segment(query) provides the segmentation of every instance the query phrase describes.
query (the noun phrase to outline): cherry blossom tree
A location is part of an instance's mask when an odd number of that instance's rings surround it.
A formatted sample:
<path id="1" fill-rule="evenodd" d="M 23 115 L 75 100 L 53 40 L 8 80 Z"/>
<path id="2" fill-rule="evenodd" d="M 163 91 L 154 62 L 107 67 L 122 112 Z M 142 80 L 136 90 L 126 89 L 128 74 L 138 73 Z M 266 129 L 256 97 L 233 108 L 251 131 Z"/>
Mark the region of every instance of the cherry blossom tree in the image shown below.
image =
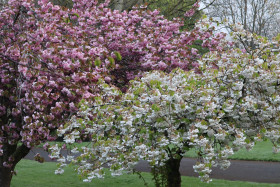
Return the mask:
<path id="1" fill-rule="evenodd" d="M 241 148 L 251 149 L 256 141 L 260 141 L 264 138 L 270 139 L 274 145 L 274 152 L 279 151 L 280 94 L 279 74 L 280 70 L 279 53 L 272 50 L 277 44 L 279 48 L 280 37 L 275 38 L 273 44 L 269 42 L 264 38 L 249 33 L 241 27 L 237 26 L 231 36 L 238 41 L 240 37 L 250 38 L 260 47 L 250 52 L 245 50 L 231 47 L 235 44 L 221 39 L 220 44 L 223 44 L 223 51 L 211 51 L 198 60 L 199 68 L 193 70 L 185 71 L 179 68 L 167 73 L 159 70 L 145 73 L 142 78 L 138 78 L 132 81 L 126 93 L 122 93 L 117 87 L 107 84 L 101 80 L 99 86 L 102 96 L 95 97 L 93 102 L 81 101 L 79 112 L 71 118 L 69 122 L 58 130 L 59 134 L 64 136 L 64 141 L 73 146 L 68 157 L 60 156 L 60 147 L 56 146 L 51 147 L 53 158 L 57 158 L 61 163 L 56 173 L 63 173 L 63 167 L 67 165 L 65 161 L 70 161 L 77 166 L 78 173 L 84 177 L 84 181 L 88 182 L 95 178 L 104 177 L 104 164 L 108 165 L 113 176 L 133 171 L 133 167 L 141 160 L 146 160 L 154 168 L 159 169 L 165 186 L 181 186 L 181 179 L 179 170 L 180 162 L 183 156 L 190 148 L 195 148 L 198 158 L 197 164 L 193 166 L 194 171 L 198 173 L 201 180 L 208 182 L 212 167 L 228 168 L 230 164 L 228 157 Z M 91 145 L 77 149 L 74 143 L 83 135 L 92 136 Z M 82 154 L 76 158 L 72 155 L 77 152 Z M 155 182 L 157 186 L 163 184 Z"/>
<path id="2" fill-rule="evenodd" d="M 222 49 L 218 41 L 224 36 L 220 34 L 213 34 L 213 28 L 206 22 L 201 22 L 191 31 L 180 31 L 181 21 L 177 19 L 169 21 L 159 14 L 159 10 L 147 11 L 145 7 L 121 12 L 107 8 L 109 1 L 100 4 L 96 1 L 91 0 L 75 1 L 72 8 L 61 7 L 53 4 L 47 0 L 34 1 L 30 0 L 11 0 L 0 11 L 0 38 L 1 42 L 0 51 L 0 137 L 0 186 L 9 186 L 16 164 L 27 155 L 32 148 L 47 141 L 52 141 L 56 139 L 56 129 L 63 126 L 79 109 L 79 102 L 83 100 L 92 103 L 99 96 L 106 96 L 102 93 L 101 80 L 111 85 L 115 85 L 124 92 L 126 91 L 130 80 L 142 76 L 143 72 L 153 70 L 160 70 L 169 72 L 178 67 L 185 70 L 197 69 L 198 65 L 197 60 L 200 56 L 196 49 L 190 47 L 194 41 L 199 40 L 203 41 L 202 46 L 212 51 Z M 40 155 L 36 155 L 36 160 L 43 161 Z M 93 137 L 84 135 L 79 140 Z"/>

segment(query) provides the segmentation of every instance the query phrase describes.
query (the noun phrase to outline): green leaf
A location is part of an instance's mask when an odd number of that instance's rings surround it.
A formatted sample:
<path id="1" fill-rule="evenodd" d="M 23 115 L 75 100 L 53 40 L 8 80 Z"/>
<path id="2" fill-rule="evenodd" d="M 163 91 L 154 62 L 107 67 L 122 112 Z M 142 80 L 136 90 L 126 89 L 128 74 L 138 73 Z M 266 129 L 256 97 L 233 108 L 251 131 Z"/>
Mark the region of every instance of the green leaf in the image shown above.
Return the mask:
<path id="1" fill-rule="evenodd" d="M 263 59 L 267 59 L 268 58 L 267 55 L 262 55 L 262 57 Z"/>
<path id="2" fill-rule="evenodd" d="M 63 18 L 63 21 L 66 23 L 70 23 L 70 19 L 68 18 Z"/>
<path id="3" fill-rule="evenodd" d="M 155 104 L 152 105 L 152 110 L 157 111 L 159 111 L 161 109 Z"/>
<path id="4" fill-rule="evenodd" d="M 260 76 L 258 72 L 254 72 L 253 74 L 253 78 L 256 78 Z"/>
<path id="5" fill-rule="evenodd" d="M 185 104 L 181 104 L 181 109 L 185 109 L 186 107 L 186 105 Z"/>
<path id="6" fill-rule="evenodd" d="M 264 69 L 268 69 L 268 64 L 266 62 L 262 64 L 262 66 Z"/>
<path id="7" fill-rule="evenodd" d="M 280 32 L 275 38 L 277 41 L 280 41 Z"/>
<path id="8" fill-rule="evenodd" d="M 125 158 L 123 154 L 121 154 L 120 157 L 121 160 L 125 160 Z"/>
<path id="9" fill-rule="evenodd" d="M 78 13 L 73 13 L 73 15 L 77 16 L 79 18 L 80 17 Z"/>
<path id="10" fill-rule="evenodd" d="M 156 121 L 157 122 L 159 123 L 164 121 L 164 119 L 162 118 L 157 118 Z"/>
<path id="11" fill-rule="evenodd" d="M 170 90 L 169 93 L 170 96 L 174 96 L 175 92 L 175 91 Z"/>
<path id="12" fill-rule="evenodd" d="M 94 65 L 99 67 L 101 65 L 101 61 L 100 58 L 97 58 L 94 63 Z"/>
<path id="13" fill-rule="evenodd" d="M 111 68 L 115 67 L 115 62 L 114 58 L 113 58 L 109 56 L 108 59 L 110 63 L 110 67 L 113 67 Z"/>
<path id="14" fill-rule="evenodd" d="M 116 59 L 119 61 L 123 60 L 122 59 L 122 57 L 120 53 L 116 51 L 113 53 L 116 55 Z"/>

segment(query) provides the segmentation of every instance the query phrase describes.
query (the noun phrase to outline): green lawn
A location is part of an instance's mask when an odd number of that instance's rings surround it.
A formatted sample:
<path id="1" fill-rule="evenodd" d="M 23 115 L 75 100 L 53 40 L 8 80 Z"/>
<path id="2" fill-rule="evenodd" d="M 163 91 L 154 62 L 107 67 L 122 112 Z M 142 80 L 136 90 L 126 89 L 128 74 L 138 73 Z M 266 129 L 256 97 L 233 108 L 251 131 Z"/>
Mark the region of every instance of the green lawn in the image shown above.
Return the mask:
<path id="1" fill-rule="evenodd" d="M 231 159 L 244 160 L 251 160 L 270 161 L 280 161 L 280 153 L 274 154 L 272 151 L 272 143 L 269 141 L 266 141 L 262 142 L 257 142 L 257 143 L 252 150 L 248 151 L 246 149 L 242 149 L 240 150 L 232 156 L 230 157 Z M 195 150 L 189 150 L 191 151 L 187 152 L 185 156 L 188 157 L 196 157 Z"/>
<path id="2" fill-rule="evenodd" d="M 22 160 L 16 168 L 18 173 L 15 177 L 14 175 L 11 186 L 14 187 L 143 187 L 144 185 L 143 180 L 139 179 L 137 175 L 126 175 L 118 177 L 112 177 L 108 175 L 105 179 L 97 179 L 90 183 L 84 183 L 78 178 L 76 174 L 71 168 L 66 168 L 64 175 L 55 175 L 54 172 L 56 165 L 55 163 L 49 163 L 51 162 L 41 164 L 37 162 L 28 160 Z M 266 184 L 262 183 L 242 182 L 237 181 L 215 180 L 209 184 L 201 183 L 198 178 L 190 177 L 182 177 L 182 181 L 183 187 L 222 187 L 254 187 L 258 186 L 262 187 L 269 186 L 280 187 L 280 184 Z M 151 174 L 147 173 L 142 173 L 145 179 L 149 186 L 153 186 Z"/>

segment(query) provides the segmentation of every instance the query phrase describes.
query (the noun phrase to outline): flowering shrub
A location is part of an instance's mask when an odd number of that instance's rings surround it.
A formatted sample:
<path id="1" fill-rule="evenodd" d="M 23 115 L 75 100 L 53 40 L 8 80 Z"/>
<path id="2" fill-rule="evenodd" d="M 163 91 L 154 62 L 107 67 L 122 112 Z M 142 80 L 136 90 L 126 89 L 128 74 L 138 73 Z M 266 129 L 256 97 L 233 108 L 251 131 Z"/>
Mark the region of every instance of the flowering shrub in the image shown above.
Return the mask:
<path id="1" fill-rule="evenodd" d="M 232 48 L 233 42 L 229 45 L 226 41 L 222 41 L 224 50 L 219 52 L 214 51 L 204 55 L 204 57 L 197 61 L 200 65 L 198 70 L 185 71 L 181 69 L 175 69 L 170 74 L 159 71 L 154 71 L 144 74 L 142 78 L 138 78 L 132 81 L 126 93 L 122 93 L 115 87 L 100 81 L 99 88 L 103 94 L 102 98 L 97 96 L 93 102 L 81 102 L 80 110 L 64 127 L 59 129 L 59 134 L 64 136 L 65 143 L 73 144 L 81 135 L 86 134 L 92 137 L 90 146 L 80 148 L 81 155 L 76 158 L 70 157 L 70 161 L 78 166 L 77 171 L 85 177 L 84 181 L 88 182 L 97 177 L 103 177 L 103 165 L 108 164 L 113 175 L 120 175 L 125 171 L 132 171 L 133 166 L 142 159 L 148 161 L 151 166 L 174 168 L 171 172 L 179 172 L 179 166 L 173 167 L 176 162 L 181 160 L 184 154 L 191 148 L 195 149 L 199 158 L 197 164 L 193 167 L 203 181 L 210 182 L 209 175 L 213 166 L 218 166 L 223 169 L 229 167 L 230 163 L 228 157 L 241 148 L 251 149 L 256 142 L 268 137 L 273 143 L 277 152 L 280 135 L 279 131 L 280 119 L 279 115 L 280 97 L 279 74 L 280 70 L 279 53 L 271 50 L 279 45 L 279 38 L 274 40 L 274 46 L 264 38 L 247 34 L 244 37 L 250 36 L 260 48 L 250 51 Z M 67 158 L 59 155 L 59 148 L 52 152 L 60 159 L 62 167 L 66 165 Z M 237 33 L 233 33 L 233 37 L 243 37 L 244 30 L 240 28 Z M 174 186 L 180 184 L 180 179 L 173 181 L 168 179 L 168 183 Z M 58 171 L 63 172 L 61 167 Z"/>
<path id="2" fill-rule="evenodd" d="M 0 52 L 0 142 L 0 169 L 8 175 L 3 181 L 9 181 L 14 167 L 29 151 L 33 147 L 43 142 L 55 140 L 56 136 L 55 131 L 76 113 L 78 109 L 78 103 L 83 99 L 90 101 L 96 100 L 95 96 L 100 96 L 101 89 L 99 83 L 100 77 L 108 83 L 116 85 L 124 92 L 127 88 L 128 81 L 141 76 L 145 71 L 154 70 L 162 70 L 169 72 L 173 69 L 179 67 L 188 70 L 199 67 L 196 61 L 200 56 L 196 49 L 192 49 L 190 45 L 197 40 L 203 41 L 202 46 L 212 51 L 222 49 L 219 40 L 225 36 L 221 34 L 213 34 L 213 28 L 206 22 L 201 22 L 193 31 L 180 31 L 181 22 L 176 19 L 168 21 L 156 11 L 148 11 L 143 7 L 127 12 L 114 11 L 106 7 L 109 1 L 100 4 L 92 0 L 74 1 L 73 8 L 69 9 L 55 5 L 46 0 L 40 0 L 35 3 L 31 0 L 10 0 L 7 6 L 3 7 L 0 12 L 0 37 L 1 41 Z M 40 155 L 36 155 L 36 160 L 41 160 Z M 5 186 L 0 181 L 0 186 Z"/>

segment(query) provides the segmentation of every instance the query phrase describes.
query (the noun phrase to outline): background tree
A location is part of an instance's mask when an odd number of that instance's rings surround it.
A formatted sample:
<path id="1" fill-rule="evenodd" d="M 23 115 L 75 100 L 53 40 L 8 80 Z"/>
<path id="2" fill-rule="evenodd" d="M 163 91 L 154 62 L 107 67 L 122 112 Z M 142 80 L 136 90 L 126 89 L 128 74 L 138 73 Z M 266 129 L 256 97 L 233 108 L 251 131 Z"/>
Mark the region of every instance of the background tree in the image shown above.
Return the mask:
<path id="1" fill-rule="evenodd" d="M 207 13 L 210 17 L 214 17 L 220 21 L 227 20 L 231 24 L 235 24 L 240 23 L 244 28 L 246 30 L 259 35 L 267 37 L 270 39 L 278 34 L 280 30 L 279 24 L 280 8 L 280 1 L 276 0 L 215 0 L 211 6 L 207 9 Z M 246 40 L 245 42 L 248 46 L 252 46 L 252 42 L 250 40 Z M 231 30 L 233 29 L 229 27 Z"/>
<path id="2" fill-rule="evenodd" d="M 113 9 L 121 11 L 126 10 L 131 10 L 133 6 L 139 5 L 137 6 L 139 6 L 144 4 L 145 0 L 129 0 L 131 1 L 125 0 L 114 0 L 110 1 L 109 7 Z"/>
<path id="3" fill-rule="evenodd" d="M 56 5 L 62 6 L 70 8 L 72 8 L 73 5 L 73 1 L 71 0 L 52 0 L 50 1 Z"/>
<path id="4" fill-rule="evenodd" d="M 198 9 L 193 9 L 192 16 L 187 17 L 186 18 L 185 13 L 194 7 L 191 7 L 196 3 L 198 3 L 198 0 L 112 0 L 110 3 L 109 7 L 113 9 L 120 10 L 120 11 L 127 10 L 131 10 L 133 6 L 139 5 L 138 6 L 144 5 L 145 6 L 150 10 L 158 9 L 167 19 L 171 20 L 174 18 L 180 18 L 185 21 L 184 22 L 185 27 L 183 28 L 191 29 L 193 28 L 195 23 L 201 16 L 201 11 L 196 10 Z M 104 2 L 104 0 L 103 1 L 100 2 Z"/>
<path id="5" fill-rule="evenodd" d="M 152 0 L 148 0 L 147 3 L 149 8 L 152 9 L 159 9 L 164 16 L 171 20 L 171 19 L 175 18 L 179 18 L 183 19 L 184 23 L 184 28 L 187 29 L 191 29 L 193 28 L 196 21 L 202 16 L 202 12 L 197 9 L 198 8 L 198 0 Z M 185 15 L 188 10 L 190 15 L 191 16 L 185 16 Z M 194 6 L 197 6 L 193 9 L 193 4 L 197 4 Z"/>
<path id="6" fill-rule="evenodd" d="M 2 8 L 6 3 L 7 5 L 7 0 L 1 0 L 0 3 L 0 8 Z"/>

